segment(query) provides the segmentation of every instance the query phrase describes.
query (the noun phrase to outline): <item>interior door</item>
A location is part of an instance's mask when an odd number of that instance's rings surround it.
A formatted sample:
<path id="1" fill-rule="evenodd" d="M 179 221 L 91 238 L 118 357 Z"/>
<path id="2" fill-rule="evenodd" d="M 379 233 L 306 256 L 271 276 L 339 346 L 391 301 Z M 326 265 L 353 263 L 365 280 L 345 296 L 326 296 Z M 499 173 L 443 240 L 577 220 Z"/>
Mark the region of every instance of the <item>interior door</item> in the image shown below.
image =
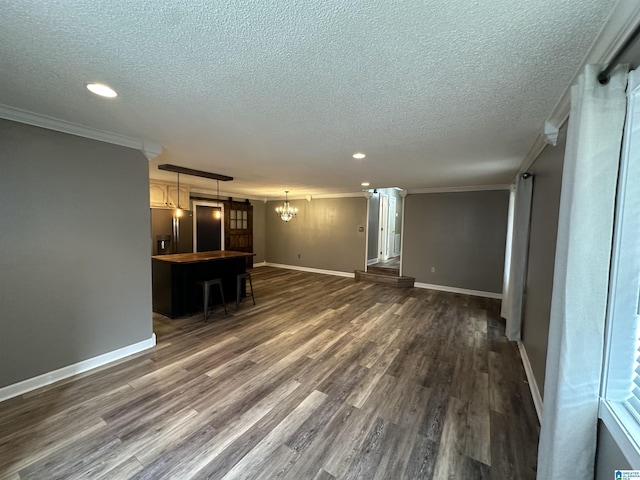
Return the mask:
<path id="1" fill-rule="evenodd" d="M 224 250 L 223 237 L 222 214 L 216 215 L 216 212 L 221 212 L 221 207 L 214 203 L 203 204 L 194 202 L 195 215 L 194 230 L 194 251 L 199 252 L 220 250 Z"/>
<path id="2" fill-rule="evenodd" d="M 396 256 L 395 250 L 396 222 L 396 198 L 393 196 L 389 196 L 388 201 L 388 213 L 387 236 L 387 241 L 386 246 L 387 250 L 386 254 L 386 258 Z"/>
<path id="3" fill-rule="evenodd" d="M 379 227 L 380 225 L 378 248 L 379 246 L 379 252 L 378 261 L 384 261 L 388 259 L 388 237 L 387 232 L 388 228 L 388 224 L 389 196 L 380 193 L 380 216 Z"/>

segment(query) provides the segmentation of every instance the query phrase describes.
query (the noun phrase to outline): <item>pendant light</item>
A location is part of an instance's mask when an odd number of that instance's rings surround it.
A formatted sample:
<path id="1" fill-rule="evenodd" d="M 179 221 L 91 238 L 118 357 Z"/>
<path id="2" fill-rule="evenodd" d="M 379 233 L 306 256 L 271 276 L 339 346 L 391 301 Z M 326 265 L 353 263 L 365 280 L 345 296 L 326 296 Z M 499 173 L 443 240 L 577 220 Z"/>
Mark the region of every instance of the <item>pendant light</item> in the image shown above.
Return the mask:
<path id="1" fill-rule="evenodd" d="M 283 206 L 276 208 L 276 213 L 284 222 L 288 222 L 292 219 L 296 217 L 297 213 L 297 208 L 291 207 L 288 198 L 288 189 L 285 192 L 285 200 Z"/>
<path id="2" fill-rule="evenodd" d="M 175 215 L 178 219 L 179 218 L 183 216 L 183 212 L 181 208 L 180 207 L 180 190 L 179 173 L 177 173 L 177 205 L 175 211 Z"/>
<path id="3" fill-rule="evenodd" d="M 215 219 L 219 219 L 218 220 L 222 217 L 222 214 L 219 203 L 219 180 L 216 180 L 217 186 L 217 191 L 216 200 L 218 205 L 218 209 L 215 210 L 213 215 Z"/>

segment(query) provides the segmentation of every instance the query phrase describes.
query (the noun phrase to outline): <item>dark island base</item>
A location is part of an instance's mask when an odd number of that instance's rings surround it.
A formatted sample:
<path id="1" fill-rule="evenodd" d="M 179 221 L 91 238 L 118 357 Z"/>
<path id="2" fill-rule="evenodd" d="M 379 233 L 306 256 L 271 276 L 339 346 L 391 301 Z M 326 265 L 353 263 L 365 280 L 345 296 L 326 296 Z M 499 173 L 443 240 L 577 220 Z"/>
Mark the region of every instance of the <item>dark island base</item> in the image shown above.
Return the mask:
<path id="1" fill-rule="evenodd" d="M 171 261 L 171 255 L 152 257 L 152 287 L 153 311 L 171 318 L 177 318 L 188 315 L 203 309 L 202 287 L 195 282 L 218 278 L 222 280 L 223 290 L 226 302 L 235 302 L 236 296 L 236 275 L 246 272 L 246 254 L 238 251 L 239 255 L 226 255 L 220 258 L 196 259 L 192 261 Z M 218 289 L 212 289 L 212 305 L 221 303 L 220 295 Z M 244 280 L 241 284 L 241 296 L 245 293 Z"/>

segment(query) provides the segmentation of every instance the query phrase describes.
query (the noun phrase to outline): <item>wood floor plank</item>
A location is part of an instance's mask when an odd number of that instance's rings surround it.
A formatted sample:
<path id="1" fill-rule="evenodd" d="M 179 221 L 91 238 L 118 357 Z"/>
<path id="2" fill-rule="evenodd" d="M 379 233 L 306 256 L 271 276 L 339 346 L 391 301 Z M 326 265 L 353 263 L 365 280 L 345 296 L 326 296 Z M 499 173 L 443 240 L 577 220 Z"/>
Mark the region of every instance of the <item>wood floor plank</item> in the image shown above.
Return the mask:
<path id="1" fill-rule="evenodd" d="M 400 349 L 388 349 L 368 371 L 364 377 L 354 389 L 347 399 L 347 402 L 356 407 L 361 408 L 369 397 L 387 371 L 387 370 L 394 360 Z"/>
<path id="2" fill-rule="evenodd" d="M 473 459 L 486 465 L 491 465 L 491 446 L 490 423 L 489 388 L 489 381 L 488 374 L 478 371 L 473 371 L 470 375 L 476 380 L 473 382 L 475 395 L 469 402 L 467 421 L 468 428 L 465 446 L 465 455 Z"/>
<path id="3" fill-rule="evenodd" d="M 291 381 L 284 384 L 270 395 L 233 421 L 224 429 L 219 431 L 207 424 L 199 428 L 189 437 L 169 452 L 172 457 L 168 458 L 166 454 L 157 458 L 134 477 L 140 479 L 151 478 L 155 479 L 176 478 L 187 479 L 195 476 L 232 443 L 248 430 L 271 409 L 275 408 L 279 401 L 298 387 L 299 383 Z"/>
<path id="4" fill-rule="evenodd" d="M 236 463 L 252 450 L 265 436 L 266 432 L 254 426 L 253 426 L 233 441 L 221 452 L 219 456 L 213 459 L 198 472 L 193 477 L 194 480 L 219 480 L 224 477 L 229 470 L 234 467 Z"/>
<path id="5" fill-rule="evenodd" d="M 226 480 L 248 478 L 258 475 L 260 469 L 262 465 L 262 461 L 282 445 L 281 440 L 287 436 L 288 432 L 295 431 L 319 406 L 326 399 L 327 395 L 315 390 L 288 416 L 279 424 L 230 470 L 223 478 Z"/>
<path id="6" fill-rule="evenodd" d="M 262 463 L 259 469 L 254 470 L 252 476 L 250 476 L 250 472 L 242 472 L 242 475 L 238 478 L 259 480 L 266 479 L 271 479 L 273 480 L 282 479 L 294 464 L 296 459 L 297 453 L 284 444 L 280 444 Z"/>
<path id="7" fill-rule="evenodd" d="M 378 466 L 384 454 L 386 446 L 385 441 L 388 437 L 393 435 L 393 430 L 397 428 L 395 425 L 378 418 L 369 431 L 361 446 L 359 451 L 353 458 L 348 469 L 343 476 L 339 477 L 346 480 L 365 479 L 373 479 L 378 470 Z"/>
<path id="8" fill-rule="evenodd" d="M 445 421 L 434 471 L 434 479 L 463 478 L 462 474 L 463 470 L 462 466 L 465 456 L 465 435 L 467 419 L 467 411 L 468 407 L 467 403 L 454 397 L 449 397 L 449 404 Z"/>
<path id="9" fill-rule="evenodd" d="M 287 443 L 290 448 L 300 454 L 294 465 L 286 474 L 284 478 L 292 480 L 312 477 L 322 470 L 327 456 L 329 452 L 337 442 L 340 434 L 349 428 L 353 417 L 358 411 L 354 407 L 343 403 L 327 421 L 324 412 L 321 418 L 325 421 L 319 425 L 310 418 L 291 436 Z M 328 401 L 325 405 L 329 405 Z"/>
<path id="10" fill-rule="evenodd" d="M 375 410 L 372 409 L 368 410 L 365 409 L 361 410 L 356 410 L 352 416 L 347 420 L 348 425 L 339 432 L 335 439 L 335 443 L 330 448 L 324 460 L 323 465 L 325 470 L 338 478 L 342 478 L 349 470 L 349 466 L 358 454 L 363 443 L 376 420 Z"/>
<path id="11" fill-rule="evenodd" d="M 539 425 L 516 344 L 504 338 L 504 321 L 499 318 L 500 305 L 497 300 L 414 288 L 400 289 L 307 272 L 261 267 L 252 272 L 257 305 L 248 302 L 225 315 L 221 307 L 212 312 L 211 321 L 204 324 L 201 313 L 173 320 L 154 314 L 154 329 L 158 343 L 154 349 L 0 403 L 0 480 L 97 479 L 129 480 L 252 478 L 333 480 L 351 478 L 374 480 L 463 478 L 468 479 L 535 479 Z"/>
<path id="12" fill-rule="evenodd" d="M 404 474 L 401 478 L 408 480 L 419 479 L 424 479 L 428 480 L 432 479 L 438 454 L 439 446 L 439 442 L 428 439 L 420 434 L 416 436 L 413 446 Z"/>
<path id="13" fill-rule="evenodd" d="M 313 478 L 312 480 L 335 480 L 335 477 L 327 472 L 323 469 L 320 469 Z"/>
<path id="14" fill-rule="evenodd" d="M 143 468 L 142 464 L 138 460 L 134 455 L 123 462 L 99 476 L 97 480 L 118 480 L 123 479 L 130 478 Z"/>

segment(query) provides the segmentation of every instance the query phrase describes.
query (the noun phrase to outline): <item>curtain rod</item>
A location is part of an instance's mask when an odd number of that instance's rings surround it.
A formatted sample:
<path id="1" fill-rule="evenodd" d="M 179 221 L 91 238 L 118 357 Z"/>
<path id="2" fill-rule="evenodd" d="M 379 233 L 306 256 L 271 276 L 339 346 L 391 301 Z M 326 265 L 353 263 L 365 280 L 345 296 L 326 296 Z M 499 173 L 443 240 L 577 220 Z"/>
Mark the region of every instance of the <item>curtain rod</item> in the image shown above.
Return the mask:
<path id="1" fill-rule="evenodd" d="M 620 59 L 627 51 L 636 41 L 640 35 L 640 22 L 631 34 L 621 46 L 614 55 L 608 64 L 599 74 L 597 78 L 602 85 L 609 83 L 610 75 L 613 70 L 618 64 Z"/>

